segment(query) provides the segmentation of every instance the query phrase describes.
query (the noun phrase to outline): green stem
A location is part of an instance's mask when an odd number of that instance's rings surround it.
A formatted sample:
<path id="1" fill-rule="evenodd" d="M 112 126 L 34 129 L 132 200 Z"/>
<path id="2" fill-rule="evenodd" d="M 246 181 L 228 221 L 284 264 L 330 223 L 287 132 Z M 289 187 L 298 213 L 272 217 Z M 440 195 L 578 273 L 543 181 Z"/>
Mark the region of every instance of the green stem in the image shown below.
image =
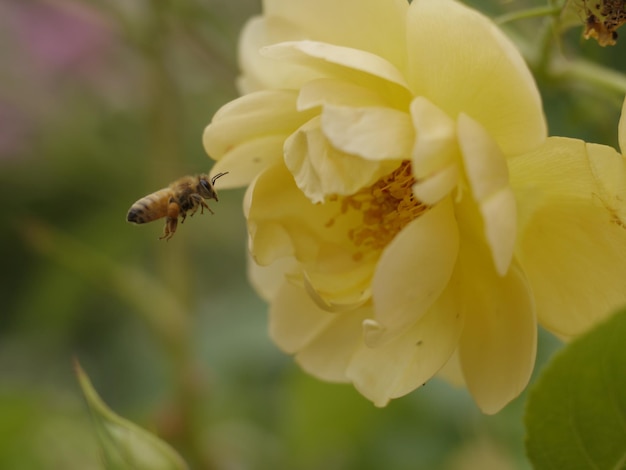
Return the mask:
<path id="1" fill-rule="evenodd" d="M 574 82 L 583 82 L 593 87 L 600 88 L 615 93 L 626 95 L 626 76 L 621 73 L 603 66 L 584 60 L 575 60 L 571 61 L 561 60 L 553 63 L 550 73 L 551 77 L 560 80 Z"/>
<path id="2" fill-rule="evenodd" d="M 519 11 L 515 11 L 504 14 L 494 19 L 495 22 L 500 25 L 519 20 L 548 16 L 552 16 L 560 12 L 560 8 L 552 6 L 543 6 Z"/>

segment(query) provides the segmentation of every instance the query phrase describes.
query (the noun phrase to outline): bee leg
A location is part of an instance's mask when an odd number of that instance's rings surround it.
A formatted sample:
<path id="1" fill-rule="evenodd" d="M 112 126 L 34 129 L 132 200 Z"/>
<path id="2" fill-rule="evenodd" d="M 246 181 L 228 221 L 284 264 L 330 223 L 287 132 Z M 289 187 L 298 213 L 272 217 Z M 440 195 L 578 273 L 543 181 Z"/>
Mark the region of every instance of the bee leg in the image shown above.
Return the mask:
<path id="1" fill-rule="evenodd" d="M 211 214 L 215 214 L 214 213 L 208 205 L 204 200 L 201 200 L 200 203 L 201 210 L 201 214 L 203 214 L 203 212 L 204 208 L 208 209 L 208 210 Z"/>
<path id="2" fill-rule="evenodd" d="M 159 239 L 164 239 L 169 240 L 173 236 L 176 231 L 180 209 L 179 205 L 175 202 L 170 202 L 168 207 L 163 237 L 162 235 Z M 185 216 L 183 212 L 183 221 Z"/>
<path id="3" fill-rule="evenodd" d="M 197 211 L 199 207 L 201 211 L 201 216 L 203 213 L 204 208 L 207 208 L 213 215 L 213 212 L 202 197 L 198 195 L 193 195 L 192 197 L 194 202 L 194 206 L 193 211 L 191 214 L 193 216 Z"/>

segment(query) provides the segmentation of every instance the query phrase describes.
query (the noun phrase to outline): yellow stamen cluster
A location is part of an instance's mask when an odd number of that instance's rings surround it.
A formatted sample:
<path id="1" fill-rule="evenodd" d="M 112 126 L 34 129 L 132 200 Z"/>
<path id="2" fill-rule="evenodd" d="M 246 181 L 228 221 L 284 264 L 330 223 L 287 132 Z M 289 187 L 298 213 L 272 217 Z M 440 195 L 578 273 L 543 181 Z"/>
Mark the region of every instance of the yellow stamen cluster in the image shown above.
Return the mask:
<path id="1" fill-rule="evenodd" d="M 362 247 L 371 250 L 381 250 L 410 222 L 429 208 L 414 197 L 412 187 L 415 182 L 409 161 L 404 161 L 397 169 L 380 179 L 372 185 L 362 189 L 353 195 L 340 197 L 342 215 L 351 210 L 361 211 L 362 215 L 362 224 L 349 230 L 348 237 L 358 247 Z M 327 225 L 332 225 L 334 218 Z M 363 257 L 361 253 L 357 258 Z"/>

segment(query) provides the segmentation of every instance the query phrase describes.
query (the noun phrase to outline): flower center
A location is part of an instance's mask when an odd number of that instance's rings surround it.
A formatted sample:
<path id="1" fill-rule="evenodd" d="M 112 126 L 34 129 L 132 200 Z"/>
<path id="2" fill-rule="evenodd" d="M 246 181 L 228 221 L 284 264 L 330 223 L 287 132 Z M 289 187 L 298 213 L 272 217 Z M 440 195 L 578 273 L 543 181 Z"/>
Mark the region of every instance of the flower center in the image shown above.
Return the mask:
<path id="1" fill-rule="evenodd" d="M 415 198 L 412 191 L 412 187 L 415 182 L 409 161 L 404 161 L 397 169 L 380 179 L 372 185 L 362 189 L 352 195 L 332 198 L 341 202 L 340 215 L 352 210 L 362 212 L 362 223 L 348 231 L 348 237 L 357 247 L 369 250 L 382 250 L 409 223 L 427 210 L 428 206 Z M 356 262 L 363 257 L 364 252 L 358 252 L 353 256 Z M 327 223 L 328 227 L 334 223 L 334 217 Z"/>

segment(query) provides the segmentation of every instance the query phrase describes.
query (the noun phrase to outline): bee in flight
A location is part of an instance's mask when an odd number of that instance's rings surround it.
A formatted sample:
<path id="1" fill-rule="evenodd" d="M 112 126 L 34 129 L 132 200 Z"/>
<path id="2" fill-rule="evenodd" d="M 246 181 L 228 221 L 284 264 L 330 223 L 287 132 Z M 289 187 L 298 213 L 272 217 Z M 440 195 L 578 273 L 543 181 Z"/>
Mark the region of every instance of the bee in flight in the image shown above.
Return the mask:
<path id="1" fill-rule="evenodd" d="M 205 201 L 211 199 L 218 201 L 217 193 L 214 188 L 215 181 L 229 172 L 216 174 L 211 180 L 207 174 L 183 177 L 172 183 L 167 187 L 159 190 L 140 199 L 131 206 L 127 214 L 127 221 L 138 224 L 142 224 L 166 217 L 164 232 L 160 239 L 169 240 L 176 231 L 179 216 L 181 216 L 181 223 L 183 223 L 188 213 L 191 217 L 200 209 L 202 214 L 205 207 L 212 215 L 213 212 Z"/>

